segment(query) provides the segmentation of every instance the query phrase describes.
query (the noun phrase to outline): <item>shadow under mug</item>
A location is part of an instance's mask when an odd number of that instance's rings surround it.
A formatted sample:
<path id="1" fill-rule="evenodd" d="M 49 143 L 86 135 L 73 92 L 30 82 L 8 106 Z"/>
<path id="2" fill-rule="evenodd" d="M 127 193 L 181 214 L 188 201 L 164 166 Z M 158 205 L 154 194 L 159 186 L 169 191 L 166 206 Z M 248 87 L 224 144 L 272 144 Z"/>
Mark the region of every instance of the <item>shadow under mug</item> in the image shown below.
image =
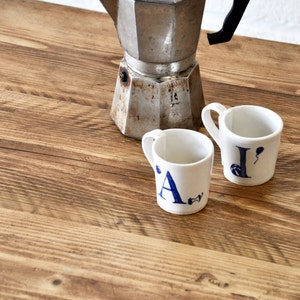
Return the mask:
<path id="1" fill-rule="evenodd" d="M 142 146 L 144 153 L 155 173 L 157 203 L 165 211 L 175 214 L 190 214 L 198 212 L 207 205 L 213 161 L 214 147 L 212 141 L 206 136 L 196 131 L 185 129 L 170 129 L 164 130 L 156 129 L 145 134 L 142 139 Z"/>
<path id="2" fill-rule="evenodd" d="M 211 103 L 203 108 L 202 113 L 202 121 L 207 130 L 216 142 L 221 150 L 221 154 L 224 176 L 231 182 L 241 185 L 251 186 L 263 184 L 268 181 L 273 177 L 275 169 L 283 126 L 283 122 L 280 116 L 271 110 L 260 106 L 250 105 L 245 105 L 233 107 L 228 109 L 219 103 Z M 211 115 L 212 110 L 218 114 L 218 128 Z"/>

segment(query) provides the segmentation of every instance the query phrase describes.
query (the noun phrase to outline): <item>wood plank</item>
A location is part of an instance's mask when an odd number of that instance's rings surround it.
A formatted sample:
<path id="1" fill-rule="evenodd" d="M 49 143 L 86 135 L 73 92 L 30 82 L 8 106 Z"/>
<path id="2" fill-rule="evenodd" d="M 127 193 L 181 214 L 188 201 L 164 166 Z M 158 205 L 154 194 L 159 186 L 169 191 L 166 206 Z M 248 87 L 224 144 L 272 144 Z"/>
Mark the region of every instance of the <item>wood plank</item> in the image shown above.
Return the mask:
<path id="1" fill-rule="evenodd" d="M 300 277 L 299 269 L 262 262 L 252 259 L 234 256 L 200 248 L 117 231 L 93 226 L 89 226 L 61 220 L 55 220 L 31 214 L 15 212 L 11 210 L 1 209 L 0 220 L 1 255 L 0 294 L 3 298 L 60 299 L 168 299 L 245 299 L 251 300 L 260 299 L 298 299 L 300 295 L 299 281 Z"/>
<path id="2" fill-rule="evenodd" d="M 1 60 L 0 77 L 0 86 L 6 89 L 17 90 L 22 86 L 22 92 L 33 94 L 43 95 L 49 98 L 57 98 L 65 100 L 103 107 L 110 105 L 119 63 L 122 57 L 122 53 L 112 21 L 104 14 L 83 11 L 76 9 L 46 3 L 22 1 L 22 9 L 18 0 L 2 0 L 2 11 L 8 11 L 1 14 L 0 25 L 1 32 L 0 41 Z M 299 84 L 300 80 L 299 65 L 300 46 L 268 42 L 263 40 L 235 37 L 231 43 L 213 46 L 209 46 L 204 31 L 201 37 L 196 57 L 200 61 L 202 77 L 206 80 L 241 86 L 294 95 L 300 95 Z M 58 23 L 52 16 L 57 15 Z M 11 2 L 16 1 L 15 7 Z M 39 11 L 34 15 L 32 11 Z M 102 40 L 105 35 L 105 44 Z M 12 52 L 17 54 L 12 57 Z"/>
<path id="3" fill-rule="evenodd" d="M 109 32 L 113 25 L 105 14 L 94 13 L 36 1 L 2 0 L 1 4 L 0 33 L 0 50 L 1 54 L 0 67 L 0 88 L 30 94 L 44 96 L 48 98 L 52 98 L 100 107 L 108 107 L 114 89 L 114 85 L 104 83 L 114 83 L 116 79 L 119 61 L 122 55 L 117 36 L 110 34 L 105 37 L 105 43 L 103 43 L 103 32 Z M 105 93 L 109 94 L 108 98 L 102 97 Z M 106 53 L 109 57 L 102 54 Z"/>
<path id="4" fill-rule="evenodd" d="M 237 36 L 234 36 L 231 42 L 212 46 L 207 46 L 205 32 L 201 37 L 197 53 L 197 57 L 200 63 L 203 78 L 211 81 L 246 87 L 260 91 L 261 90 L 273 92 L 280 94 L 300 96 L 300 64 L 299 60 L 300 52 L 300 46 L 283 43 L 270 42 L 263 40 Z M 252 97 L 246 100 L 252 102 Z"/>

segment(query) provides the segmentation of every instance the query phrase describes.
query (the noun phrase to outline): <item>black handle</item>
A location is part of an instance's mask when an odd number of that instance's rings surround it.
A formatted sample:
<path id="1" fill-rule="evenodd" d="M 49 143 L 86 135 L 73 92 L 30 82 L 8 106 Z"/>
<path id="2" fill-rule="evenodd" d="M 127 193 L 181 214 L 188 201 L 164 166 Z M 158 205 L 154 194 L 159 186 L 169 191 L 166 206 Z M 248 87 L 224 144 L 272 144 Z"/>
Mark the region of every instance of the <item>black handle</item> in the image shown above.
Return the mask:
<path id="1" fill-rule="evenodd" d="M 217 32 L 207 34 L 208 38 L 208 40 L 211 45 L 214 44 L 222 43 L 230 41 L 243 15 L 250 0 L 234 0 L 233 5 L 230 11 L 226 17 L 221 30 Z"/>

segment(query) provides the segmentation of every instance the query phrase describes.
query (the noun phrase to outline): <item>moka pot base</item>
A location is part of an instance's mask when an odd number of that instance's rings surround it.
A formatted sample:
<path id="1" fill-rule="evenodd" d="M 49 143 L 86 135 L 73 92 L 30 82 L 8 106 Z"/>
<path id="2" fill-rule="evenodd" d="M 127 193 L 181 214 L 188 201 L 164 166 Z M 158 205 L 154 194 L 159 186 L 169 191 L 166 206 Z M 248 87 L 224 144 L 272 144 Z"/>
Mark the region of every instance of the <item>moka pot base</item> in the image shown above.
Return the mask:
<path id="1" fill-rule="evenodd" d="M 154 129 L 180 128 L 193 129 L 198 129 L 201 125 L 201 112 L 204 105 L 204 101 L 200 75 L 199 64 L 195 61 L 188 69 L 177 74 L 169 76 L 153 77 L 138 73 L 129 67 L 125 59 L 123 59 L 120 64 L 111 110 L 111 118 L 122 133 L 127 136 L 140 140 L 145 133 Z"/>

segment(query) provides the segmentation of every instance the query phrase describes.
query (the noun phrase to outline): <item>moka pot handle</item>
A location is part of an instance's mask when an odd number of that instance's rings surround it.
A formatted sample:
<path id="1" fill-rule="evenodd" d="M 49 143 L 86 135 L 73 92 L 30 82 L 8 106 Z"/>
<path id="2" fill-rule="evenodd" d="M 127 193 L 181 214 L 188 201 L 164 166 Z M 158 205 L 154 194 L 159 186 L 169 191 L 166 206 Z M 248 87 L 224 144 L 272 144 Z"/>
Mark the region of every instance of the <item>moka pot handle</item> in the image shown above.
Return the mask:
<path id="1" fill-rule="evenodd" d="M 209 43 L 210 45 L 215 44 L 222 43 L 230 41 L 243 15 L 250 0 L 234 0 L 233 5 L 230 11 L 226 17 L 224 21 L 222 29 L 220 31 L 213 33 L 208 33 L 207 35 Z"/>

